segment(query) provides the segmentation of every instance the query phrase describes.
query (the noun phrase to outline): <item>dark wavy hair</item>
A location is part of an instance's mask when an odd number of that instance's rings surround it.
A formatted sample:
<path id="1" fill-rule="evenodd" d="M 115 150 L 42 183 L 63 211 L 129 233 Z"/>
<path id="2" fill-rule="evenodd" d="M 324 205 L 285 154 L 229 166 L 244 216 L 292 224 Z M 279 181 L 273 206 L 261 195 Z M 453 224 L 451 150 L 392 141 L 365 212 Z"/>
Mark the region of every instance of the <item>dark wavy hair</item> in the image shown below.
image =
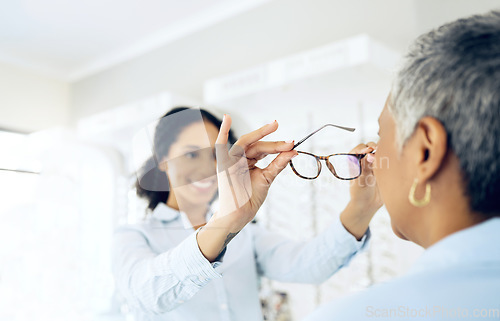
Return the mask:
<path id="1" fill-rule="evenodd" d="M 154 210 L 159 203 L 166 203 L 169 195 L 169 184 L 167 175 L 158 168 L 158 161 L 167 156 L 172 145 L 176 142 L 179 135 L 183 129 L 192 124 L 200 121 L 200 113 L 204 122 L 208 122 L 219 128 L 222 122 L 211 113 L 203 109 L 194 109 L 187 107 L 175 107 L 160 118 L 155 130 L 153 146 L 154 155 L 145 162 L 138 173 L 135 185 L 137 195 L 148 201 L 148 209 Z M 228 140 L 229 144 L 233 144 L 237 141 L 234 133 L 230 129 Z M 179 112 L 183 112 L 182 117 L 167 117 Z M 146 180 L 148 184 L 140 184 Z"/>

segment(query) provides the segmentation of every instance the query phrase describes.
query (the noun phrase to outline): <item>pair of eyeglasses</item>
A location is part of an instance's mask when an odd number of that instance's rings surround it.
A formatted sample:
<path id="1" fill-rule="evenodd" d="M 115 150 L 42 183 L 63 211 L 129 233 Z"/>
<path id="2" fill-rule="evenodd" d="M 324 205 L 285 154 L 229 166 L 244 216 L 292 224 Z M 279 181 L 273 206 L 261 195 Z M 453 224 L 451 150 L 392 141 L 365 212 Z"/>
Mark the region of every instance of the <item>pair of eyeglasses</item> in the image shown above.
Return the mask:
<path id="1" fill-rule="evenodd" d="M 333 154 L 326 156 L 319 156 L 303 151 L 297 151 L 298 155 L 292 159 L 289 163 L 294 173 L 301 178 L 310 180 L 315 179 L 319 176 L 322 168 L 321 160 L 325 161 L 328 168 L 335 177 L 341 180 L 352 180 L 358 178 L 362 172 L 361 160 L 367 155 L 365 154 L 353 154 L 347 153 Z M 355 128 L 345 127 L 332 124 L 326 124 L 302 139 L 294 145 L 293 149 L 294 149 L 316 133 L 328 126 L 334 127 L 351 132 L 355 131 Z"/>

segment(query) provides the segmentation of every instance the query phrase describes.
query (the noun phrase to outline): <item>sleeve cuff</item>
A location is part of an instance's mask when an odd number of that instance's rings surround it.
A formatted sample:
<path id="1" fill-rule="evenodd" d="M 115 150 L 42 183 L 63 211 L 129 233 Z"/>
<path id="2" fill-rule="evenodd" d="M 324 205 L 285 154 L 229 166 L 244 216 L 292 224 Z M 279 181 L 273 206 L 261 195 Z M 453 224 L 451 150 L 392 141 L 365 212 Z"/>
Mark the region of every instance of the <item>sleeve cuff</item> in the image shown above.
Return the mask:
<path id="1" fill-rule="evenodd" d="M 211 263 L 204 257 L 199 248 L 196 237 L 199 230 L 193 233 L 170 252 L 164 254 L 171 254 L 168 256 L 159 255 L 157 263 L 161 269 L 168 271 L 173 271 L 176 276 L 181 282 L 192 284 L 199 288 L 202 287 L 212 280 L 223 276 L 214 269 L 221 263 L 219 262 Z"/>
<path id="2" fill-rule="evenodd" d="M 333 223 L 330 228 L 331 230 L 327 234 L 331 239 L 327 244 L 339 244 L 350 250 L 350 251 L 357 252 L 361 250 L 365 250 L 371 238 L 371 231 L 369 227 L 366 232 L 363 236 L 359 241 L 344 227 L 340 219 L 340 216 L 338 216 Z"/>

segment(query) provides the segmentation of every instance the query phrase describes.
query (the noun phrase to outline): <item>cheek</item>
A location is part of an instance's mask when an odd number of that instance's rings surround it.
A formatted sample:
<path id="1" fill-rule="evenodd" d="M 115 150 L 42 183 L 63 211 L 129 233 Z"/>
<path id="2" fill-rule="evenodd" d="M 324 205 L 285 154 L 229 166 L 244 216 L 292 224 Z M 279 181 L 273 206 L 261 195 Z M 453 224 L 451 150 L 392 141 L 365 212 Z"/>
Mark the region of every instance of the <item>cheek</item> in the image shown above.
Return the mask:
<path id="1" fill-rule="evenodd" d="M 398 192 L 396 187 L 397 183 L 394 177 L 395 173 L 391 171 L 390 165 L 380 166 L 383 158 L 378 157 L 377 161 L 379 161 L 378 166 L 374 170 L 374 174 L 376 178 L 379 191 L 381 197 L 385 207 L 390 217 L 391 225 L 393 231 L 398 237 L 403 238 L 401 233 L 399 231 L 400 219 L 399 215 L 401 212 L 398 199 L 400 196 L 394 193 Z"/>
<path id="2" fill-rule="evenodd" d="M 381 194 L 385 194 L 385 190 L 391 185 L 391 172 L 390 174 L 392 160 L 390 155 L 388 154 L 384 145 L 379 143 L 375 156 L 375 160 L 373 164 L 373 172 L 376 178 L 379 189 Z"/>
<path id="3" fill-rule="evenodd" d="M 384 150 L 379 154 L 380 148 L 377 152 L 376 164 L 374 171 L 379 189 L 380 195 L 389 214 L 393 231 L 399 238 L 406 239 L 403 232 L 408 224 L 411 210 L 408 200 L 408 195 L 409 187 L 407 183 L 407 178 L 408 174 L 405 165 L 405 160 L 395 155 L 390 155 L 384 154 Z"/>
<path id="4" fill-rule="evenodd" d="M 377 181 L 377 185 L 379 189 L 380 195 L 386 207 L 390 214 L 390 210 L 399 197 L 400 187 L 401 168 L 397 158 L 386 152 L 384 148 L 379 145 L 379 149 L 377 151 L 374 164 L 373 171 Z"/>
<path id="5" fill-rule="evenodd" d="M 386 155 L 385 157 L 382 152 L 377 151 L 373 167 L 373 172 L 376 179 L 380 195 L 385 204 L 386 202 L 386 195 L 390 194 L 389 190 L 392 184 L 391 181 L 391 176 L 390 171 L 388 171 L 387 165 L 386 165 L 389 159 Z"/>
<path id="6" fill-rule="evenodd" d="M 169 182 L 170 181 L 172 186 L 175 187 L 180 186 L 184 184 L 186 180 L 186 169 L 181 166 L 172 165 L 171 167 L 170 165 L 167 171 L 168 175 Z"/>

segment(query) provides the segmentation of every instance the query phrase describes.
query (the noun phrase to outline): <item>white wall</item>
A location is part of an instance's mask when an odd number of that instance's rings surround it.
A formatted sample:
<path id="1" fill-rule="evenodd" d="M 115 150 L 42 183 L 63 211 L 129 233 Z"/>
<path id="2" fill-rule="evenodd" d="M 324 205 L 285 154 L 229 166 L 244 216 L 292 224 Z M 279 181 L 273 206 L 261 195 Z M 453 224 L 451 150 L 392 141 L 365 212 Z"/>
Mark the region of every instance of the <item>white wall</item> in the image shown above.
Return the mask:
<path id="1" fill-rule="evenodd" d="M 30 132 L 51 127 L 65 125 L 69 124 L 69 105 L 70 85 L 62 81 L 52 79 L 27 70 L 2 63 L 0 63 L 0 128 L 20 131 L 25 132 Z"/>
<path id="2" fill-rule="evenodd" d="M 334 0 L 274 0 L 174 42 L 72 84 L 72 116 L 73 120 L 110 108 L 150 96 L 163 91 L 169 91 L 198 99 L 202 99 L 202 86 L 207 79 L 230 73 L 291 54 L 323 45 L 362 33 L 367 34 L 398 52 L 405 52 L 409 43 L 418 35 L 451 20 L 476 13 L 482 13 L 500 6 L 499 0 L 379 0 L 375 1 L 365 0 L 350 1 Z"/>
<path id="3" fill-rule="evenodd" d="M 344 38 L 368 31 L 384 42 L 394 39 L 401 40 L 402 35 L 415 32 L 413 0 L 351 1 L 308 0 L 275 0 L 139 57 L 72 84 L 72 107 L 74 120 L 99 111 L 150 96 L 162 91 L 169 91 L 201 100 L 203 83 L 210 78 L 233 72 L 288 55 L 320 46 Z M 391 17 L 389 12 L 379 10 L 381 6 L 391 8 L 399 14 Z"/>
<path id="4" fill-rule="evenodd" d="M 30 131 L 68 123 L 68 118 L 75 122 L 83 117 L 111 108 L 167 91 L 201 99 L 203 83 L 208 79 L 335 41 L 361 33 L 367 33 L 393 49 L 403 52 L 410 41 L 417 35 L 446 21 L 474 13 L 484 12 L 500 5 L 497 0 L 390 0 L 366 1 L 301 0 L 274 0 L 208 28 L 109 69 L 71 84 L 58 81 L 0 63 L 0 127 L 4 127 Z"/>

